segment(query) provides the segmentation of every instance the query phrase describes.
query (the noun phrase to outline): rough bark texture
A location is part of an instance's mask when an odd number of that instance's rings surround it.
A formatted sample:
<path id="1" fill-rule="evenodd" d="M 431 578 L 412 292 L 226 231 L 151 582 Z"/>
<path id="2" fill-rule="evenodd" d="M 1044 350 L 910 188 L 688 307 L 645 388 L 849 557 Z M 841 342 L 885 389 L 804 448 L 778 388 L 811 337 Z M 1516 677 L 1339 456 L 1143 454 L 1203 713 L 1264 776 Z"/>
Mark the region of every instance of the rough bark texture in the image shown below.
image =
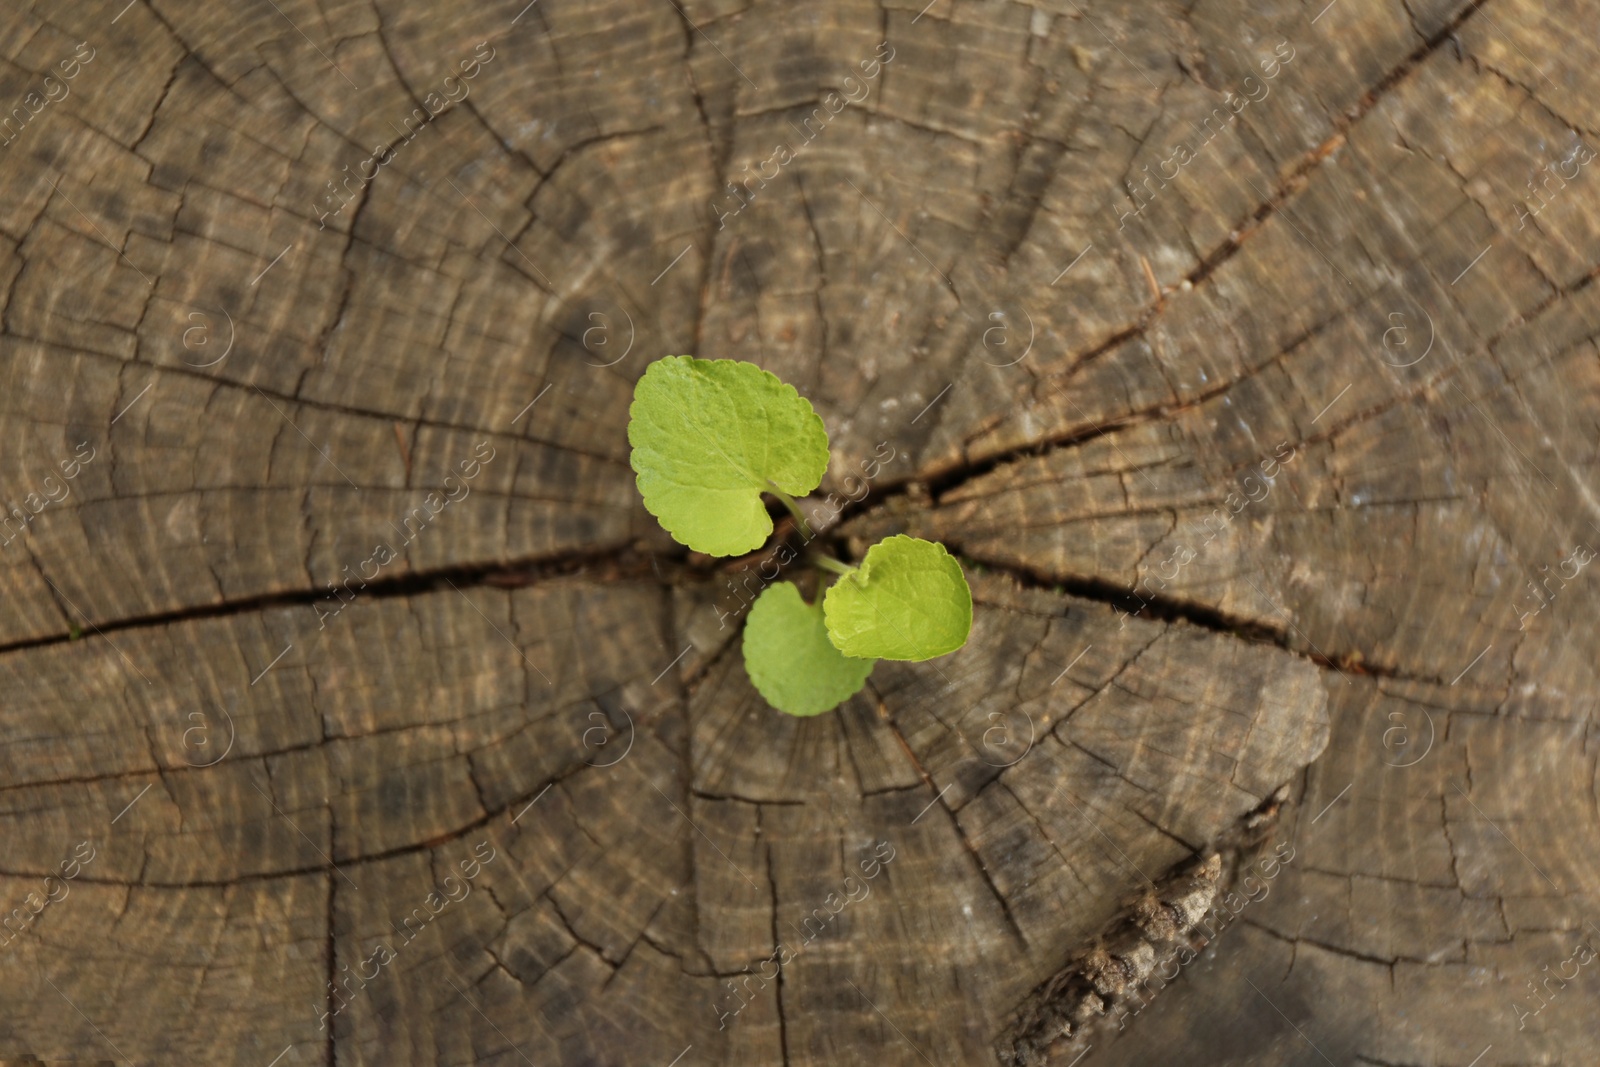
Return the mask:
<path id="1" fill-rule="evenodd" d="M 1510 1065 L 1592 1063 L 1600 971 L 1577 945 L 1600 934 L 1599 796 L 1591 727 L 1600 579 L 1582 570 L 1599 534 L 1600 177 L 1588 166 L 1600 121 L 1595 5 L 1517 0 L 1335 0 L 1334 4 L 645 0 L 185 4 L 94 0 L 0 10 L 1 174 L 0 547 L 0 1057 L 152 1064 L 1192 1064 Z M 846 554 L 900 530 L 943 541 L 966 562 L 977 605 L 972 640 L 946 659 L 881 666 L 837 713 L 799 721 L 768 710 L 743 676 L 737 630 L 759 560 L 711 561 L 673 545 L 640 506 L 626 458 L 627 403 L 646 362 L 667 352 L 751 359 L 798 386 L 826 419 L 835 457 L 824 491 L 853 498 L 827 535 Z"/>

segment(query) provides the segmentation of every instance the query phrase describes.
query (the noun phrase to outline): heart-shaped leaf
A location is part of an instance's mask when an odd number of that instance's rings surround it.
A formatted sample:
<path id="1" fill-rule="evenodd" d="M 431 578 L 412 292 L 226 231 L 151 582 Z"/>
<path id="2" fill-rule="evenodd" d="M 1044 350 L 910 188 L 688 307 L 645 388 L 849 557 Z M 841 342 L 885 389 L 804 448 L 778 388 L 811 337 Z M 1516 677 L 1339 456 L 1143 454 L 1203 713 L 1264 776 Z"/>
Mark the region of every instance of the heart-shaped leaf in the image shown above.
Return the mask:
<path id="1" fill-rule="evenodd" d="M 927 660 L 954 651 L 964 644 L 972 626 L 972 594 L 959 564 L 941 544 L 896 534 L 871 547 L 860 567 L 834 584 L 824 598 L 825 618 L 830 640 L 846 656 L 911 661 Z"/>
<path id="2" fill-rule="evenodd" d="M 819 485 L 828 463 L 828 442 L 823 422 L 806 399 L 770 373 L 748 362 L 669 356 L 653 362 L 636 385 L 628 430 L 632 464 L 645 507 L 676 540 L 694 550 L 717 556 L 739 555 L 760 548 L 774 528 L 759 494 L 775 486 L 791 496 L 804 496 Z"/>
<path id="3" fill-rule="evenodd" d="M 758 691 L 774 708 L 796 716 L 812 716 L 831 710 L 863 687 L 875 661 L 842 655 L 829 640 L 821 602 L 806 605 L 794 583 L 780 582 L 765 589 L 753 604 L 745 627 L 743 650 L 746 671 Z"/>

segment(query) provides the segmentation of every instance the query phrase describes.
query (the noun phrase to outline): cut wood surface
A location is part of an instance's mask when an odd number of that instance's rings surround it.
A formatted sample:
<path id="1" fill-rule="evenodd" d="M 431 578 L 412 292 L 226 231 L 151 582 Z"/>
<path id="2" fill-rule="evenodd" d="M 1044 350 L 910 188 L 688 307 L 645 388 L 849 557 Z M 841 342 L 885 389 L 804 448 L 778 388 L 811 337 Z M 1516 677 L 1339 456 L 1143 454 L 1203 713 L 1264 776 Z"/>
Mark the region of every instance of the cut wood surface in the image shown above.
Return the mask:
<path id="1" fill-rule="evenodd" d="M 144 1064 L 345 1065 L 1383 1065 L 1473 1067 L 1596 1062 L 1600 798 L 1593 735 L 1600 536 L 1600 173 L 1600 6 L 1515 0 L 1097 2 L 606 0 L 188 4 L 93 0 L 0 10 L 0 505 L 0 1059 Z M 689 554 L 643 510 L 627 460 L 628 402 L 649 360 L 677 353 L 755 361 L 808 396 L 829 428 L 833 465 L 805 508 L 851 559 L 892 532 L 942 541 L 964 563 L 976 601 L 971 640 L 937 661 L 877 664 L 864 692 L 814 720 L 768 709 L 743 673 L 738 626 L 775 564 Z"/>

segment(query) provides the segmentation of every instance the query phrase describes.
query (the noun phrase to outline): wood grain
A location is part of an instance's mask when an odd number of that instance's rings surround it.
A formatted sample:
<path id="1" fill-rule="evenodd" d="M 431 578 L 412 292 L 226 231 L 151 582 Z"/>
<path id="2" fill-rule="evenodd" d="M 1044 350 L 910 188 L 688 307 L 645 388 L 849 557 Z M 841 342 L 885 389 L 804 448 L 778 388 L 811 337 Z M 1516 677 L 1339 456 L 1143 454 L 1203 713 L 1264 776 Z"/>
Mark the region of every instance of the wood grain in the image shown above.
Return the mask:
<path id="1" fill-rule="evenodd" d="M 0 428 L 0 827 L 0 1059 L 34 1062 L 293 1064 L 1397 1064 L 1453 1067 L 1590 1062 L 1600 984 L 1574 946 L 1598 934 L 1593 727 L 1596 504 L 1600 226 L 1593 4 L 1464 1 L 1289 3 L 620 3 L 170 5 L 18 5 L 0 14 Z M 968 646 L 928 664 L 884 663 L 837 713 L 800 721 L 768 710 L 742 672 L 738 631 L 763 560 L 709 561 L 672 543 L 642 508 L 627 461 L 627 405 L 648 361 L 670 353 L 752 360 L 798 386 L 827 422 L 834 463 L 809 508 L 849 557 L 895 531 L 941 540 L 965 563 L 976 601 Z M 1147 924 L 1212 861 L 1223 901 L 1270 846 L 1295 857 L 1219 934 Z M 1139 983 L 1185 947 L 1192 953 L 1157 995 Z M 1090 987 L 1099 1006 L 1058 1030 Z"/>

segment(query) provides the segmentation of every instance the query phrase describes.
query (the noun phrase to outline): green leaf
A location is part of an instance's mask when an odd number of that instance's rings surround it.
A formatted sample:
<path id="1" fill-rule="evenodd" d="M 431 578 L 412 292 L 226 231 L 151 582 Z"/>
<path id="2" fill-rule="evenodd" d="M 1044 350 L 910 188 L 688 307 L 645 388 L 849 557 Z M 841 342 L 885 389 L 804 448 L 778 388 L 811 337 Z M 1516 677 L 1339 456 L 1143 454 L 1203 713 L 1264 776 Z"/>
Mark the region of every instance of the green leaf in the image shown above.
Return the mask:
<path id="1" fill-rule="evenodd" d="M 760 496 L 772 483 L 790 496 L 803 496 L 818 487 L 828 464 L 828 438 L 821 418 L 795 389 L 752 363 L 730 360 L 702 360 L 687 356 L 668 356 L 651 363 L 635 388 L 628 431 L 632 464 L 645 507 L 676 540 L 694 550 L 717 556 L 739 555 L 760 548 L 774 528 Z"/>
<path id="2" fill-rule="evenodd" d="M 826 623 L 831 641 L 846 656 L 915 661 L 927 660 L 954 651 L 965 643 L 972 624 L 971 592 L 958 562 L 939 544 L 903 535 L 894 535 L 871 547 L 859 568 L 833 585 L 824 598 Z"/>
<path id="3" fill-rule="evenodd" d="M 806 605 L 794 583 L 782 582 L 766 587 L 752 607 L 744 631 L 743 655 L 748 676 L 769 705 L 794 716 L 812 716 L 831 710 L 863 687 L 875 661 L 843 656 L 829 640 L 821 602 Z"/>

